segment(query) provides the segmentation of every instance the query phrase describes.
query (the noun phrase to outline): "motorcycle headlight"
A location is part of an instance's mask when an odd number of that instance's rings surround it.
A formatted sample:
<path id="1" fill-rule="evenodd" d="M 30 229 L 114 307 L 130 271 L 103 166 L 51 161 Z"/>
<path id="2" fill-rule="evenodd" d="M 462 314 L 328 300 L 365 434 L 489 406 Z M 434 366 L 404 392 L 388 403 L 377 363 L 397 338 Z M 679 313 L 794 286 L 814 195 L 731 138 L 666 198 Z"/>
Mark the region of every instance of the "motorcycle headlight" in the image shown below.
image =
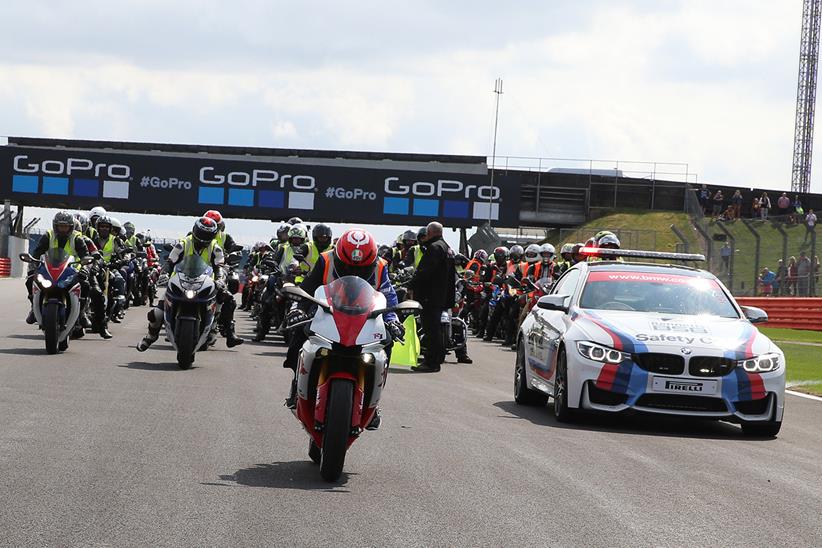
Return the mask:
<path id="1" fill-rule="evenodd" d="M 185 294 L 188 299 L 194 299 L 195 295 L 196 297 L 196 292 L 193 290 L 189 289 L 187 290 L 186 290 Z"/>
<path id="2" fill-rule="evenodd" d="M 584 357 L 591 360 L 603 363 L 619 364 L 629 359 L 631 354 L 590 342 L 577 342 L 577 348 L 579 353 Z"/>
<path id="3" fill-rule="evenodd" d="M 736 365 L 739 367 L 743 367 L 745 371 L 753 373 L 776 371 L 780 366 L 779 359 L 779 355 L 775 353 L 769 353 L 743 360 L 739 360 Z"/>
<path id="4" fill-rule="evenodd" d="M 374 358 L 373 354 L 367 353 L 361 355 L 361 359 L 363 363 L 368 364 L 373 363 L 374 359 Z"/>
<path id="5" fill-rule="evenodd" d="M 46 279 L 42 274 L 38 274 L 37 277 L 38 282 L 43 288 L 47 289 L 51 287 L 53 285 L 51 280 Z"/>

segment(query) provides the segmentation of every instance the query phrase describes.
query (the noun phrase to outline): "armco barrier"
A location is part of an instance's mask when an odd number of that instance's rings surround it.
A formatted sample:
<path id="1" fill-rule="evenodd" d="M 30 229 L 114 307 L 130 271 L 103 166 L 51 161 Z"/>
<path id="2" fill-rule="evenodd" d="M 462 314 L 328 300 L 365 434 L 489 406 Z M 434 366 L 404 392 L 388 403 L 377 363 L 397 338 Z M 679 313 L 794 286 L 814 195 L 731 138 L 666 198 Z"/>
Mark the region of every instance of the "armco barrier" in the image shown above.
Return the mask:
<path id="1" fill-rule="evenodd" d="M 738 297 L 737 301 L 740 305 L 757 307 L 766 311 L 769 318 L 768 322 L 762 325 L 770 327 L 780 327 L 796 329 L 818 330 L 822 332 L 822 298 L 801 298 L 779 297 L 770 298 L 756 297 Z"/>

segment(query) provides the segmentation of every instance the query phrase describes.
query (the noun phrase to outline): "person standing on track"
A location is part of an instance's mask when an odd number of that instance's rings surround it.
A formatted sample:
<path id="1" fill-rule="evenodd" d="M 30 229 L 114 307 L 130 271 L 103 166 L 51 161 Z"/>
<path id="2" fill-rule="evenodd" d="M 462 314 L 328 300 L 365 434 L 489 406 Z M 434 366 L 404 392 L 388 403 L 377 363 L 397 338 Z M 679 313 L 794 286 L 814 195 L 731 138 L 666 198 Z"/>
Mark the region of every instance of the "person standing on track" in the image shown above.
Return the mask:
<path id="1" fill-rule="evenodd" d="M 425 247 L 413 277 L 409 283 L 415 297 L 422 305 L 421 317 L 426 341 L 424 364 L 411 368 L 416 371 L 431 372 L 439 372 L 444 361 L 446 352 L 443 343 L 441 316 L 444 311 L 453 306 L 455 298 L 455 284 L 456 276 L 453 256 L 453 252 L 443 238 L 443 226 L 438 222 L 431 222 L 425 230 Z"/>

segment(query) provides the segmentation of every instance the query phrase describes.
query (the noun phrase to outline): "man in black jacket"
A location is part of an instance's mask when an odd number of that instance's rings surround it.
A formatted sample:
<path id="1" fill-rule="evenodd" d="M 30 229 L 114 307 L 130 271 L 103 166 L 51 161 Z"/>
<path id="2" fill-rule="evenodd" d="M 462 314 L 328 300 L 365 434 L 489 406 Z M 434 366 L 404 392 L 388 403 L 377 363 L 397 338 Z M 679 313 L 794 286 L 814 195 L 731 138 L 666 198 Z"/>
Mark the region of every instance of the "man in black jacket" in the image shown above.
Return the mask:
<path id="1" fill-rule="evenodd" d="M 437 222 L 432 222 L 427 227 L 422 258 L 410 283 L 414 296 L 422 305 L 421 317 L 426 340 L 425 356 L 423 365 L 411 368 L 416 371 L 438 372 L 444 360 L 446 352 L 443 346 L 441 318 L 442 312 L 453 306 L 455 298 L 455 269 L 453 252 L 443 238 L 443 226 Z"/>

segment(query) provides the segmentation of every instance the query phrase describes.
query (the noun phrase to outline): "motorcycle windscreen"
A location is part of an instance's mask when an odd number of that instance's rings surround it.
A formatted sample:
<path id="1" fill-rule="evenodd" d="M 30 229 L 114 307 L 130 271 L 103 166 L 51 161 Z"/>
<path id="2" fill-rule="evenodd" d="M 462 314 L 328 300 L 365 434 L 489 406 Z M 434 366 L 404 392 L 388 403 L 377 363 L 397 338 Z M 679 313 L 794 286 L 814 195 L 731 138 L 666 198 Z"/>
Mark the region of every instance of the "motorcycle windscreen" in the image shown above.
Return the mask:
<path id="1" fill-rule="evenodd" d="M 212 275 L 212 269 L 210 265 L 204 261 L 200 255 L 196 254 L 194 255 L 189 255 L 175 267 L 175 272 L 183 278 L 196 279 L 206 275 Z"/>
<path id="2" fill-rule="evenodd" d="M 321 288 L 325 299 L 331 307 L 333 319 L 339 335 L 339 343 L 344 346 L 354 346 L 379 341 L 384 335 L 384 328 L 381 321 L 371 321 L 369 326 L 369 333 L 364 332 L 369 315 L 373 310 L 385 307 L 385 297 L 377 291 L 366 281 L 361 278 L 353 276 L 347 276 L 338 279 Z"/>
<path id="3" fill-rule="evenodd" d="M 54 282 L 58 282 L 72 258 L 73 257 L 62 248 L 50 248 L 43 257 L 43 262 L 49 275 Z"/>

